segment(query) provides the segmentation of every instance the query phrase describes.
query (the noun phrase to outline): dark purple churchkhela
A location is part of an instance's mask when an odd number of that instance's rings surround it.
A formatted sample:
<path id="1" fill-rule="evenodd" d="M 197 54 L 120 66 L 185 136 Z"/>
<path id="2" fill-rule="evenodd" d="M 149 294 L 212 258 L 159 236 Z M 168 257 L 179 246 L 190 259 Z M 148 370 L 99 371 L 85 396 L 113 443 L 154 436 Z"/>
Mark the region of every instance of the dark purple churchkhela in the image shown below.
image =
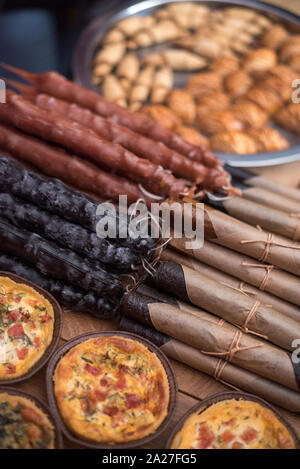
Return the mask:
<path id="1" fill-rule="evenodd" d="M 65 219 L 72 223 L 77 224 L 95 233 L 96 228 L 96 224 L 99 218 L 96 214 L 98 203 L 82 193 L 69 188 L 59 180 L 43 176 L 27 169 L 19 163 L 9 158 L 4 157 L 0 157 L 0 187 L 2 191 L 26 200 L 39 207 Z M 138 255 L 146 257 L 148 260 L 152 258 L 156 245 L 153 239 L 149 236 L 145 238 L 136 237 L 119 238 L 118 234 L 121 229 L 121 224 L 124 223 L 128 224 L 128 219 L 119 218 L 117 213 L 117 237 L 109 240 L 123 246 L 130 248 Z"/>
<path id="2" fill-rule="evenodd" d="M 112 295 L 117 298 L 122 297 L 123 289 L 119 277 L 115 274 L 106 271 L 100 264 L 95 261 L 87 260 L 82 258 L 69 249 L 62 248 L 55 243 L 47 240 L 36 234 L 23 229 L 18 228 L 12 225 L 2 217 L 0 221 L 0 245 L 2 250 L 9 253 L 20 257 L 27 262 L 34 264 L 39 271 L 46 275 L 48 275 L 78 286 L 87 290 L 93 290 L 99 295 Z"/>
<path id="3" fill-rule="evenodd" d="M 10 256 L 0 252 L 0 270 L 10 272 L 20 276 L 36 284 L 45 290 L 50 292 L 57 300 L 60 304 L 70 309 L 75 312 L 86 312 L 91 314 L 96 317 L 103 319 L 112 319 L 120 314 L 115 304 L 111 304 L 106 298 L 99 297 L 92 291 L 88 292 L 78 287 L 74 286 L 44 275 L 34 267 L 26 264 L 18 258 L 14 256 Z"/>
<path id="4" fill-rule="evenodd" d="M 79 225 L 73 224 L 34 205 L 23 201 L 6 193 L 0 193 L 0 211 L 1 215 L 14 225 L 34 232 L 50 240 L 55 241 L 63 247 L 67 247 L 80 255 L 115 267 L 119 270 L 130 270 L 132 265 L 138 265 L 139 259 L 137 255 L 129 248 L 115 244 L 106 239 L 99 238 L 96 234 Z"/>

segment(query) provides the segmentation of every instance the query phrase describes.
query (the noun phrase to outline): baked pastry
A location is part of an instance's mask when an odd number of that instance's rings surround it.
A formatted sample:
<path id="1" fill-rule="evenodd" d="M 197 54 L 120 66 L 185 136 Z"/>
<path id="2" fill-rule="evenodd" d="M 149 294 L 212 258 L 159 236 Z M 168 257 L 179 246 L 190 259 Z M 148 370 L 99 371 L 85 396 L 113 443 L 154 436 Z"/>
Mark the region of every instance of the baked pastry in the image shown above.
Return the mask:
<path id="1" fill-rule="evenodd" d="M 182 122 L 179 116 L 175 114 L 172 110 L 162 105 L 148 105 L 150 106 L 145 106 L 141 108 L 141 114 L 145 115 L 149 117 L 159 123 L 168 130 L 172 130 L 179 126 Z"/>
<path id="2" fill-rule="evenodd" d="M 291 55 L 288 61 L 288 65 L 299 74 L 300 72 L 300 53 L 295 54 Z"/>
<path id="3" fill-rule="evenodd" d="M 172 19 L 181 27 L 185 29 L 195 29 L 204 23 L 210 11 L 206 6 L 198 4 L 194 2 L 181 2 L 177 3 L 172 3 L 164 7 L 159 9 L 155 13 L 156 18 L 168 18 Z"/>
<path id="4" fill-rule="evenodd" d="M 268 114 L 264 111 L 263 111 L 261 107 L 247 99 L 243 99 L 232 107 L 231 110 L 238 119 L 246 126 L 257 128 L 262 127 L 268 120 Z"/>
<path id="5" fill-rule="evenodd" d="M 282 127 L 291 131 L 299 135 L 300 133 L 300 103 L 296 104 L 297 103 L 292 103 L 279 110 L 274 116 L 275 121 Z"/>
<path id="6" fill-rule="evenodd" d="M 284 101 L 288 101 L 291 97 L 292 91 L 291 84 L 289 84 L 282 80 L 282 79 L 275 76 L 270 76 L 259 82 L 259 87 L 263 89 L 270 90 L 278 94 L 280 98 Z"/>
<path id="7" fill-rule="evenodd" d="M 288 61 L 291 56 L 296 54 L 300 54 L 300 34 L 291 36 L 285 43 L 284 41 L 284 43 L 280 49 L 279 53 L 279 57 L 282 62 L 284 62 Z"/>
<path id="8" fill-rule="evenodd" d="M 196 106 L 194 100 L 192 96 L 188 91 L 180 89 L 175 89 L 170 92 L 167 100 L 167 104 L 170 109 L 182 120 L 182 122 L 191 124 L 195 121 L 196 113 Z"/>
<path id="9" fill-rule="evenodd" d="M 249 52 L 243 59 L 243 66 L 245 70 L 249 73 L 254 74 L 258 72 L 259 73 L 263 72 L 271 68 L 276 65 L 277 59 L 276 53 L 272 49 L 268 48 L 261 48 Z"/>
<path id="10" fill-rule="evenodd" d="M 130 53 L 126 54 L 116 69 L 116 73 L 119 78 L 120 83 L 125 92 L 128 92 L 132 85 L 138 77 L 139 71 L 139 61 L 136 55 Z"/>
<path id="11" fill-rule="evenodd" d="M 194 128 L 186 126 L 179 126 L 175 129 L 175 133 L 179 135 L 185 140 L 190 143 L 194 145 L 201 146 L 209 147 L 209 142 L 207 138 Z"/>
<path id="12" fill-rule="evenodd" d="M 238 131 L 223 132 L 212 136 L 209 141 L 212 150 L 224 153 L 249 154 L 257 152 L 257 146 L 253 138 L 245 132 L 237 130 Z"/>
<path id="13" fill-rule="evenodd" d="M 291 66 L 283 64 L 278 64 L 275 66 L 268 70 L 266 74 L 264 74 L 263 78 L 267 78 L 269 76 L 274 76 L 279 78 L 291 87 L 293 80 L 297 79 L 298 75 L 295 71 Z"/>
<path id="14" fill-rule="evenodd" d="M 163 66 L 156 71 L 154 75 L 153 80 L 151 95 L 151 103 L 156 104 L 162 103 L 164 102 L 169 91 L 172 87 L 173 83 L 173 73 L 169 66 Z"/>
<path id="15" fill-rule="evenodd" d="M 197 119 L 197 123 L 201 131 L 208 135 L 212 135 L 218 133 L 226 131 L 239 130 L 243 130 L 244 126 L 242 122 L 229 110 L 222 111 L 214 111 L 205 116 L 202 116 Z"/>
<path id="16" fill-rule="evenodd" d="M 0 276 L 0 380 L 8 380 L 25 375 L 44 354 L 52 341 L 54 324 L 54 313 L 53 308 L 49 301 L 34 289 L 25 284 L 17 283 L 7 277 Z"/>
<path id="17" fill-rule="evenodd" d="M 219 31 L 206 33 L 202 30 L 200 34 L 198 32 L 197 34 L 184 37 L 174 42 L 174 44 L 180 47 L 185 48 L 207 58 L 211 59 L 219 57 L 224 55 L 228 55 L 230 50 L 229 47 L 229 41 L 224 34 L 224 31 Z"/>
<path id="18" fill-rule="evenodd" d="M 136 80 L 133 85 L 129 96 L 130 110 L 135 112 L 141 108 L 143 104 L 147 99 L 150 93 L 152 86 L 154 74 L 154 67 L 150 66 L 145 66 L 140 72 Z"/>
<path id="19" fill-rule="evenodd" d="M 278 108 L 282 106 L 283 100 L 277 93 L 269 89 L 264 88 L 257 85 L 249 90 L 245 97 L 261 107 L 266 113 L 270 115 L 274 113 Z"/>
<path id="20" fill-rule="evenodd" d="M 262 128 L 258 129 L 249 129 L 248 133 L 255 141 L 257 145 L 257 152 L 267 152 L 283 150 L 289 147 L 289 143 L 277 130 L 270 128 Z"/>
<path id="21" fill-rule="evenodd" d="M 75 346 L 61 358 L 56 368 L 54 376 L 54 391 L 59 410 L 64 421 L 71 431 L 80 437 L 91 441 L 111 444 L 120 443 L 141 439 L 155 432 L 167 415 L 169 402 L 169 384 L 166 372 L 158 357 L 139 342 L 131 339 L 119 336 L 104 336 L 86 340 Z"/>
<path id="22" fill-rule="evenodd" d="M 143 60 L 143 64 L 147 65 L 158 66 L 168 65 L 172 70 L 177 71 L 195 71 L 203 69 L 207 64 L 207 60 L 192 52 L 186 50 L 174 49 L 166 49 L 161 52 L 151 54 L 147 56 Z"/>
<path id="23" fill-rule="evenodd" d="M 102 87 L 102 91 L 104 98 L 117 104 L 121 106 L 126 107 L 127 105 L 126 98 L 126 94 L 124 89 L 119 79 L 113 74 L 109 74 L 104 77 Z"/>
<path id="24" fill-rule="evenodd" d="M 295 444 L 293 438 L 288 430 L 275 414 L 273 411 L 256 402 L 244 399 L 229 399 L 215 403 L 204 409 L 192 414 L 187 418 L 179 432 L 175 436 L 170 449 L 295 449 Z"/>
<path id="25" fill-rule="evenodd" d="M 225 89 L 231 96 L 233 98 L 240 96 L 244 94 L 249 90 L 253 83 L 253 81 L 249 74 L 242 70 L 238 70 L 228 74 L 224 80 L 224 85 Z"/>
<path id="26" fill-rule="evenodd" d="M 216 73 L 212 72 L 204 72 L 192 76 L 188 81 L 187 85 L 187 89 L 192 95 L 196 97 L 205 95 L 211 91 L 222 90 L 222 77 Z"/>
<path id="27" fill-rule="evenodd" d="M 229 107 L 230 101 L 229 96 L 221 91 L 213 91 L 198 98 L 197 103 L 197 113 L 198 119 L 206 115 L 212 111 L 224 110 Z"/>
<path id="28" fill-rule="evenodd" d="M 0 449 L 54 449 L 55 443 L 55 433 L 54 428 L 47 415 L 31 400 L 22 396 L 10 394 L 1 391 L 0 396 Z"/>
<path id="29" fill-rule="evenodd" d="M 220 57 L 215 59 L 212 63 L 210 67 L 211 71 L 221 75 L 225 76 L 230 73 L 237 71 L 239 68 L 239 59 L 235 56 L 229 56 L 227 57 Z"/>
<path id="30" fill-rule="evenodd" d="M 264 47 L 268 48 L 277 49 L 288 39 L 289 35 L 288 31 L 281 25 L 277 24 L 273 26 L 267 31 L 265 33 L 261 39 L 261 45 Z"/>

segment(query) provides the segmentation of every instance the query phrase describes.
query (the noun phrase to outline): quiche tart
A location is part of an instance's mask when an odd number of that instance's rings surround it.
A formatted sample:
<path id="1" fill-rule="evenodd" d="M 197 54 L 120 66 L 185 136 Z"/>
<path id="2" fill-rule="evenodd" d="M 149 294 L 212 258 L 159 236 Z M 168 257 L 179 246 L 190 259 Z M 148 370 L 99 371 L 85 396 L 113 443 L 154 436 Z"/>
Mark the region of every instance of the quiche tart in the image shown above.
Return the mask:
<path id="1" fill-rule="evenodd" d="M 5 392 L 0 392 L 0 449 L 54 449 L 55 445 L 55 430 L 47 415 L 31 400 L 18 395 L 9 394 Z"/>
<path id="2" fill-rule="evenodd" d="M 168 378 L 165 369 L 156 355 L 148 350 L 142 343 L 125 337 L 117 336 L 104 336 L 87 339 L 72 348 L 59 360 L 54 373 L 54 392 L 58 408 L 65 423 L 72 432 L 83 439 L 98 443 L 122 443 L 138 440 L 154 433 L 161 424 L 167 415 L 170 395 Z"/>
<path id="3" fill-rule="evenodd" d="M 171 449 L 295 449 L 295 443 L 293 438 L 286 427 L 278 418 L 272 410 L 255 401 L 243 399 L 225 399 L 211 405 L 204 410 L 193 413 L 186 419 L 181 429 L 175 436 L 171 445 Z"/>
<path id="4" fill-rule="evenodd" d="M 0 380 L 10 380 L 25 375 L 37 362 L 44 354 L 51 343 L 53 338 L 54 322 L 54 311 L 52 306 L 48 300 L 33 288 L 26 284 L 18 283 L 8 277 L 0 276 Z"/>

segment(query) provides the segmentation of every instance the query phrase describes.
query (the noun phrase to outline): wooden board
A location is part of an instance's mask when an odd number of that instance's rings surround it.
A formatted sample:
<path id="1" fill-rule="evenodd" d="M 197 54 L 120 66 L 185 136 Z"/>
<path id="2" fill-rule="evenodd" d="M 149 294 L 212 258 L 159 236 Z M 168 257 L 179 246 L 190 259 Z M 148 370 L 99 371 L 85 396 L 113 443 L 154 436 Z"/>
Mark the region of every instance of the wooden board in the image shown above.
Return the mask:
<path id="1" fill-rule="evenodd" d="M 175 371 L 178 383 L 179 391 L 177 408 L 174 417 L 170 424 L 169 428 L 173 428 L 175 424 L 181 417 L 184 413 L 198 402 L 210 395 L 230 389 L 226 386 L 217 382 L 212 378 L 205 374 L 195 370 L 174 360 L 170 360 Z M 105 330 L 117 330 L 119 325 L 115 322 L 100 320 L 93 317 L 87 314 L 82 313 L 64 312 L 63 325 L 61 345 L 68 340 L 80 334 Z M 31 393 L 46 400 L 45 369 L 43 369 L 30 379 L 22 383 L 16 384 L 14 387 Z M 161 449 L 165 448 L 169 433 L 167 429 L 163 435 L 153 441 L 144 448 Z M 291 413 L 280 409 L 290 422 L 300 436 L 300 416 Z M 65 448 L 76 448 L 73 444 L 64 439 Z"/>

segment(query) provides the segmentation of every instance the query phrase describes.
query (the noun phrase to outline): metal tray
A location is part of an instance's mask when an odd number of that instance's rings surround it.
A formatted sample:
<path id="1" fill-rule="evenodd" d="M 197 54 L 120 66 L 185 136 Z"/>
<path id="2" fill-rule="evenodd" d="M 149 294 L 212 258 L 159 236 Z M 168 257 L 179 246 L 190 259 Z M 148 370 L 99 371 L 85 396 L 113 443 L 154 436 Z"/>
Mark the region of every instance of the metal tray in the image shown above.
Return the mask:
<path id="1" fill-rule="evenodd" d="M 91 66 L 92 60 L 96 49 L 109 29 L 117 22 L 129 16 L 139 15 L 139 16 L 151 14 L 156 8 L 171 3 L 181 2 L 184 0 L 146 0 L 132 5 L 122 10 L 112 12 L 112 13 L 95 18 L 92 22 L 83 32 L 79 40 L 73 59 L 73 76 L 76 82 L 89 89 L 99 92 L 99 89 L 93 85 L 92 81 Z M 281 151 L 242 155 L 236 154 L 232 154 L 216 153 L 222 161 L 232 166 L 239 167 L 258 167 L 278 165 L 300 160 L 300 135 L 299 137 L 280 129 L 280 132 L 287 138 L 291 145 L 289 149 Z M 215 9 L 230 6 L 242 6 L 254 9 L 274 19 L 278 19 L 288 27 L 300 32 L 300 17 L 279 7 L 253 0 L 230 0 L 228 3 L 221 0 L 193 0 Z M 176 73 L 175 78 L 175 87 L 181 87 L 186 80 L 187 73 Z M 151 50 L 147 47 L 147 53 Z M 162 46 L 155 46 L 157 48 Z"/>

